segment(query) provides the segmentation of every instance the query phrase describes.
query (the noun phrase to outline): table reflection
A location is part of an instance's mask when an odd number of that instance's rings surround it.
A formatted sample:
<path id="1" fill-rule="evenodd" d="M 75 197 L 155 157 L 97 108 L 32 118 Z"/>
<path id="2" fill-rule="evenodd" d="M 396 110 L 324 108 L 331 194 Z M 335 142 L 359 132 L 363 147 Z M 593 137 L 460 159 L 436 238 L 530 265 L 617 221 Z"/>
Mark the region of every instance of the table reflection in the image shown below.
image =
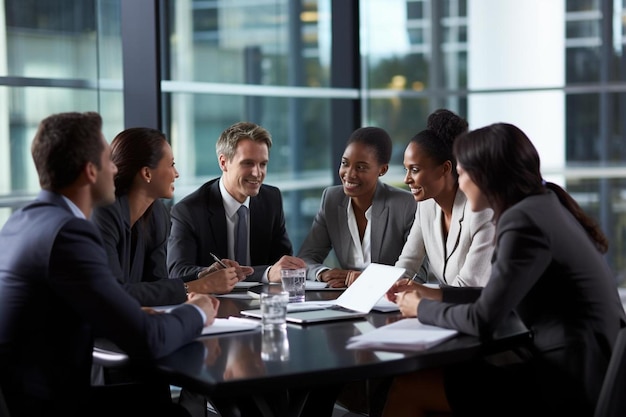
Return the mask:
<path id="1" fill-rule="evenodd" d="M 228 353 L 225 367 L 223 375 L 224 380 L 230 380 L 244 378 L 251 378 L 264 375 L 266 372 L 265 366 L 258 349 L 255 345 L 255 341 L 246 337 L 245 339 L 231 339 L 228 349 Z"/>
<path id="2" fill-rule="evenodd" d="M 264 361 L 285 361 L 289 360 L 289 342 L 286 328 L 262 328 L 262 347 L 261 356 Z"/>

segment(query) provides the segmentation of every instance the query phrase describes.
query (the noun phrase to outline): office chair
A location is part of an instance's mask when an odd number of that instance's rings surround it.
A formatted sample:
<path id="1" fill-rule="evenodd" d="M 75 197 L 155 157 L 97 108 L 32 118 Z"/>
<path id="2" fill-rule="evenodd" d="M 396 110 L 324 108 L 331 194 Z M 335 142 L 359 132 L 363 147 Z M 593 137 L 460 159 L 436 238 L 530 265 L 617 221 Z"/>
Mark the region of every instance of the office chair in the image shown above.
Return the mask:
<path id="1" fill-rule="evenodd" d="M 2 387 L 0 387 L 0 416 L 4 417 L 8 417 L 10 416 L 6 402 L 2 391 Z"/>
<path id="2" fill-rule="evenodd" d="M 626 416 L 626 397 L 624 394 L 626 391 L 626 328 L 622 328 L 618 334 L 614 347 L 605 378 L 604 379 L 595 412 L 593 417 L 603 417 Z"/>

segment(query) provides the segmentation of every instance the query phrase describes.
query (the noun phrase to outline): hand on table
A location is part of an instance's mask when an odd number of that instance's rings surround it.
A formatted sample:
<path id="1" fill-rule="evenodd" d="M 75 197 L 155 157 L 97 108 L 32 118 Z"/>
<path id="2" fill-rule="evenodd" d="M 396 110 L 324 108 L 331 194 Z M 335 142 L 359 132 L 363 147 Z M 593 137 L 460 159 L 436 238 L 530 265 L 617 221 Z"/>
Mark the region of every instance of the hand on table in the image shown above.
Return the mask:
<path id="1" fill-rule="evenodd" d="M 335 268 L 324 271 L 318 275 L 318 279 L 323 282 L 326 282 L 330 288 L 346 288 L 346 279 L 349 271 Z"/>
<path id="2" fill-rule="evenodd" d="M 255 270 L 250 266 L 242 266 L 236 261 L 224 258 L 220 262 L 228 267 L 235 267 L 238 281 L 242 281 L 246 279 L 246 277 L 252 274 Z M 198 274 L 198 278 L 202 278 L 214 272 L 224 269 L 224 266 L 217 262 L 214 262 L 211 266 L 203 268 Z"/>
<path id="3" fill-rule="evenodd" d="M 190 293 L 213 294 L 223 294 L 231 292 L 235 285 L 239 281 L 236 267 L 229 267 L 227 268 L 223 268 L 208 274 L 204 274 L 202 277 L 192 281 L 187 282 L 188 288 Z"/>
<path id="4" fill-rule="evenodd" d="M 219 300 L 216 298 L 208 295 L 195 293 L 190 293 L 188 297 L 187 303 L 196 305 L 202 309 L 206 315 L 206 321 L 203 326 L 208 326 L 212 324 L 216 318 L 219 306 Z"/>
<path id="5" fill-rule="evenodd" d="M 438 301 L 442 301 L 442 293 L 441 289 L 428 287 L 422 284 L 415 283 L 414 281 L 407 279 L 400 279 L 387 292 L 387 298 L 398 305 L 403 316 L 408 317 L 417 317 L 417 309 L 419 304 L 422 299 L 429 299 Z"/>
<path id="6" fill-rule="evenodd" d="M 281 283 L 281 275 L 280 271 L 283 269 L 291 269 L 306 268 L 306 263 L 302 259 L 292 256 L 284 255 L 274 264 L 270 268 L 267 281 Z"/>

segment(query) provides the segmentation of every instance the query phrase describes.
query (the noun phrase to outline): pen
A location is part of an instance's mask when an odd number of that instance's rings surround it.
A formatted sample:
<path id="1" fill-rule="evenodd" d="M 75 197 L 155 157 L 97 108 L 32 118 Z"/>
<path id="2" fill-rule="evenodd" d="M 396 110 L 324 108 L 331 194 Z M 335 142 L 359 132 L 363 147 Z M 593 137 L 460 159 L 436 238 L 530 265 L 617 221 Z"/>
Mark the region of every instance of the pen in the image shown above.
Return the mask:
<path id="1" fill-rule="evenodd" d="M 221 266 L 224 268 L 228 268 L 228 266 L 219 258 L 214 254 L 210 252 L 211 257 Z"/>

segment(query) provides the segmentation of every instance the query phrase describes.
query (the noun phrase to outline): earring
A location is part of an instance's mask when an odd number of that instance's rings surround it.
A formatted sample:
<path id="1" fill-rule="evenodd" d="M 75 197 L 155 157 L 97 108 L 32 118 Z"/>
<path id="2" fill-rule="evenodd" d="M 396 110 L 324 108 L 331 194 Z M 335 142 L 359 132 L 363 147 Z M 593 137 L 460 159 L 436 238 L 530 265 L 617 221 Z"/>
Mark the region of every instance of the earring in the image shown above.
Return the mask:
<path id="1" fill-rule="evenodd" d="M 152 181 L 149 179 L 148 178 L 147 183 L 150 183 Z"/>

